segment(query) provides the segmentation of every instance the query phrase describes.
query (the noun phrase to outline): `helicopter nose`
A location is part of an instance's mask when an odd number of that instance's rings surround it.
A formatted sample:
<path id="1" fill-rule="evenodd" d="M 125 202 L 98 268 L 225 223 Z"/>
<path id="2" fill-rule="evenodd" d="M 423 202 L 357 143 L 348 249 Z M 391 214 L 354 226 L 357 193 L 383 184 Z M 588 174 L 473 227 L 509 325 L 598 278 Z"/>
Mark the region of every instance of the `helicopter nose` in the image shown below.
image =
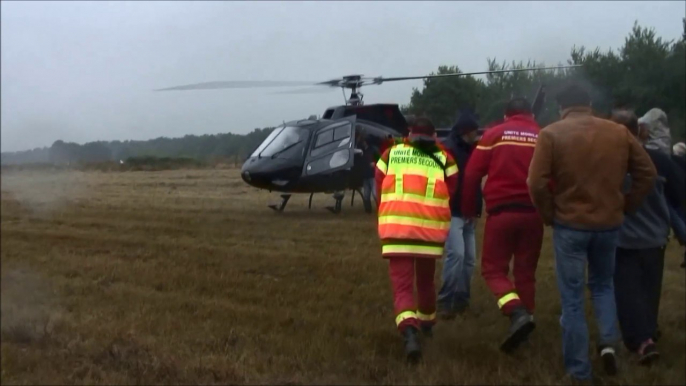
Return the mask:
<path id="1" fill-rule="evenodd" d="M 251 176 L 249 171 L 247 170 L 246 170 L 242 172 L 242 177 L 246 182 L 250 182 L 251 180 Z"/>

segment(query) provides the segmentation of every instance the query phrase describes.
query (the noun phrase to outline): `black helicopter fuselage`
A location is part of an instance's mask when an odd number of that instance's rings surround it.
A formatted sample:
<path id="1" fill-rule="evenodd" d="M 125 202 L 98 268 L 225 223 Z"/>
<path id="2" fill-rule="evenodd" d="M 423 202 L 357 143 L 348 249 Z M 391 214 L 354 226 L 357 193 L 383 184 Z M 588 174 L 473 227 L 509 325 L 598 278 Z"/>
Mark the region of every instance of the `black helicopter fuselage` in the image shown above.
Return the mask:
<path id="1" fill-rule="evenodd" d="M 379 148 L 383 141 L 407 135 L 408 131 L 407 121 L 400 111 L 398 105 L 390 104 L 375 104 L 363 106 L 340 106 L 327 109 L 321 120 L 307 119 L 289 122 L 275 128 L 243 164 L 241 172 L 242 179 L 248 184 L 256 188 L 285 193 L 327 193 L 348 189 L 359 189 L 363 181 L 364 161 L 356 147 L 357 136 L 363 135 L 368 144 Z M 446 129 L 440 129 L 439 138 L 447 135 Z"/>
<path id="2" fill-rule="evenodd" d="M 301 120 L 289 122 L 275 129 L 251 155 L 242 166 L 241 176 L 246 183 L 257 188 L 286 193 L 320 193 L 359 188 L 362 184 L 362 160 L 356 149 L 356 137 L 363 134 L 367 142 L 377 146 L 391 137 L 397 137 L 402 134 L 394 129 L 371 121 L 359 119 L 354 115 L 336 119 Z"/>

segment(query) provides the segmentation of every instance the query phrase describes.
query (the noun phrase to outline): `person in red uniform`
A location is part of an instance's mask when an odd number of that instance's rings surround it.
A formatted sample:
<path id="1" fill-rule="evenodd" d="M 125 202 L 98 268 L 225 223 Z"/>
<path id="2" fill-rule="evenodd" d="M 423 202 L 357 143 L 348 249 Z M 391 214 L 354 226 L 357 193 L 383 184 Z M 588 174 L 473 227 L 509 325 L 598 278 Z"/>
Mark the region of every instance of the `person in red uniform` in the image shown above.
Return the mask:
<path id="1" fill-rule="evenodd" d="M 429 119 L 423 118 L 413 120 L 409 135 L 386 149 L 377 163 L 375 175 L 377 194 L 379 198 L 378 231 L 382 246 L 382 257 L 389 260 L 389 273 L 393 291 L 396 326 L 404 338 L 407 359 L 414 362 L 421 358 L 421 350 L 418 333 L 420 329 L 426 336 L 430 336 L 436 317 L 435 262 L 442 257 L 444 244 L 448 236 L 451 218 L 450 205 L 457 183 L 458 168 L 455 161 L 436 139 L 435 128 Z M 417 299 L 413 296 L 416 276 Z"/>
<path id="2" fill-rule="evenodd" d="M 483 241 L 481 270 L 488 287 L 495 296 L 501 312 L 510 318 L 510 327 L 506 338 L 501 345 L 502 350 L 508 352 L 514 350 L 534 330 L 533 315 L 535 304 L 535 274 L 540 253 L 544 229 L 544 225 L 531 200 L 527 184 L 528 171 L 540 129 L 533 116 L 530 103 L 525 98 L 514 98 L 507 104 L 504 122 L 485 131 L 464 171 L 462 205 L 464 217 L 476 217 L 474 199 L 484 176 L 488 177 L 483 190 L 487 216 Z M 513 269 L 514 285 L 508 277 L 509 265 L 514 255 Z"/>

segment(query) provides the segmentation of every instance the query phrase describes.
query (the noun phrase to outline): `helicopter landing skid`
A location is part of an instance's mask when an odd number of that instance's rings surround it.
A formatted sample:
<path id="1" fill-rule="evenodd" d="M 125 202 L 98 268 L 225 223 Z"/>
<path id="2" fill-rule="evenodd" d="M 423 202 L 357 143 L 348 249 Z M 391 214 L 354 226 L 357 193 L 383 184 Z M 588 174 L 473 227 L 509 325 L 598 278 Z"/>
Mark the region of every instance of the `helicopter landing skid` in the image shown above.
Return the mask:
<path id="1" fill-rule="evenodd" d="M 333 196 L 335 200 L 335 204 L 332 208 L 331 206 L 325 208 L 327 209 L 331 212 L 335 214 L 339 214 L 341 212 L 343 197 L 344 199 L 344 192 L 335 192 Z"/>
<path id="2" fill-rule="evenodd" d="M 339 214 L 341 211 L 343 197 L 337 198 L 339 197 L 335 198 L 335 206 L 331 207 L 331 206 L 325 208 L 327 209 L 331 212 L 335 214 Z"/>
<path id="3" fill-rule="evenodd" d="M 291 196 L 290 194 L 283 194 L 281 196 L 282 200 L 281 204 L 278 206 L 275 204 L 271 204 L 267 206 L 277 212 L 282 212 L 285 208 Z"/>
<path id="4" fill-rule="evenodd" d="M 351 203 L 351 207 L 354 206 L 354 201 L 356 191 L 362 198 L 363 196 L 362 192 L 358 189 L 354 189 L 352 190 Z"/>

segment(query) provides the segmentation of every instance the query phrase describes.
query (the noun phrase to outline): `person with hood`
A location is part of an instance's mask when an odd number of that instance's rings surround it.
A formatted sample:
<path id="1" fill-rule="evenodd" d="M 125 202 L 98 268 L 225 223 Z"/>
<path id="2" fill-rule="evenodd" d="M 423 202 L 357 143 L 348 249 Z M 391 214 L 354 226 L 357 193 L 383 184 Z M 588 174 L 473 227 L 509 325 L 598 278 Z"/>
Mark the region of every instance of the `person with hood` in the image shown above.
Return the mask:
<path id="1" fill-rule="evenodd" d="M 679 142 L 673 146 L 673 159 L 675 163 L 679 166 L 682 172 L 686 174 L 686 143 L 682 142 Z"/>
<path id="2" fill-rule="evenodd" d="M 671 158 L 672 154 L 671 139 L 671 134 L 668 125 L 668 119 L 666 113 L 662 110 L 658 108 L 653 108 L 638 120 L 638 124 L 645 136 L 645 148 L 655 150 L 667 155 Z M 686 245 L 686 215 L 682 206 L 682 202 L 675 205 L 669 204 L 670 216 L 670 225 L 676 238 L 682 246 Z M 685 176 L 681 172 L 682 165 L 672 162 L 672 166 L 677 172 L 676 177 L 683 180 Z M 686 260 L 686 250 L 684 259 Z"/>
<path id="3" fill-rule="evenodd" d="M 615 346 L 620 342 L 614 289 L 615 255 L 619 233 L 625 213 L 634 213 L 650 190 L 657 173 L 649 156 L 635 137 L 622 125 L 594 116 L 589 93 L 582 87 L 572 84 L 562 89 L 556 96 L 562 119 L 541 130 L 530 166 L 527 181 L 531 197 L 546 225 L 553 227 L 553 241 L 556 277 L 561 300 L 562 313 L 561 317 L 563 361 L 567 375 L 575 381 L 588 382 L 593 379 L 589 353 L 589 334 L 584 303 L 586 298 L 585 287 L 589 289 L 599 332 L 597 351 L 607 374 L 614 375 L 617 371 Z M 628 172 L 633 179 L 629 192 L 622 190 L 622 184 Z"/>
<path id="4" fill-rule="evenodd" d="M 671 134 L 668 125 L 668 121 L 666 113 L 662 110 L 658 108 L 653 108 L 638 120 L 638 124 L 642 126 L 647 126 L 648 136 L 644 146 L 648 149 L 658 150 L 670 155 L 671 151 Z"/>
<path id="5" fill-rule="evenodd" d="M 686 178 L 686 143 L 680 142 L 673 146 L 673 153 L 672 158 L 674 162 L 677 166 L 677 170 L 681 178 Z M 683 210 L 679 213 L 680 217 L 686 225 L 686 208 L 682 208 Z M 682 268 L 686 268 L 686 248 L 684 244 L 686 243 L 682 243 L 682 247 L 684 247 L 684 256 L 683 261 L 681 265 Z"/>
<path id="6" fill-rule="evenodd" d="M 384 151 L 378 162 L 375 176 L 377 195 L 380 199 L 378 214 L 378 232 L 382 247 L 382 257 L 389 260 L 389 271 L 393 294 L 396 326 L 404 339 L 406 356 L 409 361 L 415 362 L 421 358 L 421 347 L 418 334 L 421 329 L 425 336 L 431 336 L 436 314 L 436 295 L 434 281 L 436 260 L 441 258 L 450 227 L 450 205 L 457 182 L 458 168 L 453 158 L 437 141 L 435 127 L 429 119 L 420 117 L 413 121 L 409 129 L 409 136 L 400 140 Z M 417 302 L 414 297 L 415 277 L 416 281 Z"/>
<path id="7" fill-rule="evenodd" d="M 487 216 L 482 251 L 481 272 L 503 315 L 510 319 L 510 326 L 506 338 L 501 344 L 501 350 L 508 352 L 517 348 L 534 329 L 533 315 L 535 306 L 535 276 L 543 238 L 543 222 L 531 200 L 526 182 L 530 163 L 540 128 L 533 117 L 531 105 L 525 98 L 514 98 L 506 105 L 504 122 L 486 131 L 478 143 L 466 166 L 462 194 L 462 212 L 464 218 L 471 219 L 478 215 L 477 196 L 483 177 L 488 177 L 483 190 Z M 511 260 L 513 264 L 514 285 L 508 276 Z"/>
<path id="8" fill-rule="evenodd" d="M 624 343 L 628 350 L 639 354 L 639 364 L 649 364 L 659 357 L 656 344 L 658 312 L 662 287 L 665 250 L 668 242 L 670 227 L 670 206 L 679 208 L 684 199 L 684 181 L 678 177 L 669 155 L 657 147 L 648 148 L 646 143 L 646 150 L 656 168 L 658 177 L 636 212 L 625 215 L 619 234 L 614 278 L 615 294 L 619 325 Z M 627 127 L 635 137 L 646 140 L 640 133 L 637 117 L 630 110 L 614 111 L 612 120 Z M 628 177 L 625 181 L 627 188 L 632 182 Z"/>
<path id="9" fill-rule="evenodd" d="M 470 284 L 476 258 L 475 221 L 464 219 L 460 208 L 463 180 L 463 173 L 459 173 L 455 195 L 451 201 L 451 221 L 450 232 L 445 245 L 445 257 L 442 274 L 442 286 L 438 295 L 438 313 L 444 319 L 452 319 L 459 313 L 463 312 L 469 305 L 470 295 Z M 479 137 L 479 130 L 478 118 L 472 111 L 464 110 L 453 127 L 444 145 L 456 161 L 459 170 L 464 170 L 476 142 Z M 475 200 L 477 217 L 481 215 L 482 207 L 481 187 L 479 185 Z"/>

